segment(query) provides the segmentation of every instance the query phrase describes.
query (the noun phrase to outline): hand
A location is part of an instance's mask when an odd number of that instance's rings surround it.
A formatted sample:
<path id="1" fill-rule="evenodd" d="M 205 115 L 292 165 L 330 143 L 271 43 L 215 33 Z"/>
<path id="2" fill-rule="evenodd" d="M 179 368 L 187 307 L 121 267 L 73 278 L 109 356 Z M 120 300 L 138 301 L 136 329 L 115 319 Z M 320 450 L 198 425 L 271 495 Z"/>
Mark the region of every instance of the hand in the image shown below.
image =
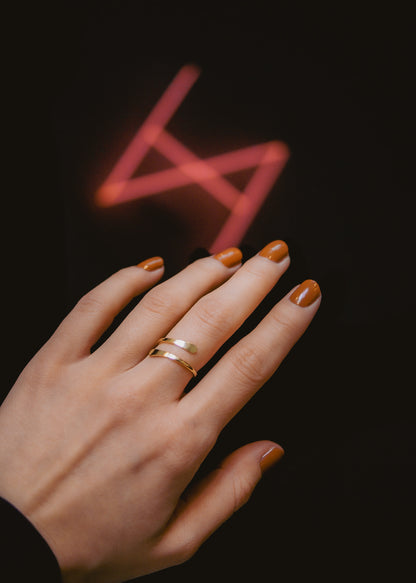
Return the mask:
<path id="1" fill-rule="evenodd" d="M 308 279 L 281 300 L 251 333 L 234 345 L 189 393 L 183 392 L 192 374 L 177 361 L 147 356 L 162 336 L 185 340 L 198 347 L 194 355 L 177 346 L 161 342 L 158 348 L 176 355 L 199 371 L 223 344 L 234 333 L 276 283 L 290 263 L 286 244 L 277 240 L 241 266 L 241 253 L 236 248 L 196 261 L 175 276 L 150 290 L 105 342 L 91 353 L 92 348 L 116 315 L 133 297 L 153 287 L 163 275 L 163 261 L 158 257 L 118 271 L 82 298 L 30 363 L 26 366 L 0 409 L 0 494 L 29 518 L 50 545 L 60 564 L 64 582 L 83 581 L 118 582 L 181 563 L 193 555 L 202 543 L 249 498 L 264 469 L 280 458 L 284 451 L 274 442 L 260 441 L 246 445 L 230 455 L 218 469 L 184 495 L 185 490 L 223 428 L 266 381 L 310 323 L 321 301 L 318 284 Z"/>

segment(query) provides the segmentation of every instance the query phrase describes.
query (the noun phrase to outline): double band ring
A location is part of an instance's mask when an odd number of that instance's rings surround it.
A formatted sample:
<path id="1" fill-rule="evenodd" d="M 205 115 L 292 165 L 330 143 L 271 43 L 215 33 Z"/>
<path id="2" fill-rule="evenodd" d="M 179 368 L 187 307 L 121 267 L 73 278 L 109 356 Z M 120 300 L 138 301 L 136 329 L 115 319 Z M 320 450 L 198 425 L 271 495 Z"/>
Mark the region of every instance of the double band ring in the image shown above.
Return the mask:
<path id="1" fill-rule="evenodd" d="M 183 349 L 192 354 L 196 354 L 197 353 L 197 349 L 196 345 L 186 341 L 167 337 L 162 337 L 164 338 L 160 338 L 155 346 L 162 343 L 166 343 L 175 345 Z"/>
<path id="2" fill-rule="evenodd" d="M 170 352 L 163 350 L 158 349 L 157 346 L 162 343 L 166 343 L 171 344 L 183 349 L 192 354 L 197 354 L 197 347 L 193 344 L 183 340 L 175 339 L 167 337 L 164 337 L 159 339 L 156 345 L 149 352 L 148 356 L 153 357 L 162 357 L 167 358 L 175 362 L 190 372 L 195 377 L 197 376 L 197 372 L 194 367 L 184 360 L 178 357 L 174 354 Z"/>

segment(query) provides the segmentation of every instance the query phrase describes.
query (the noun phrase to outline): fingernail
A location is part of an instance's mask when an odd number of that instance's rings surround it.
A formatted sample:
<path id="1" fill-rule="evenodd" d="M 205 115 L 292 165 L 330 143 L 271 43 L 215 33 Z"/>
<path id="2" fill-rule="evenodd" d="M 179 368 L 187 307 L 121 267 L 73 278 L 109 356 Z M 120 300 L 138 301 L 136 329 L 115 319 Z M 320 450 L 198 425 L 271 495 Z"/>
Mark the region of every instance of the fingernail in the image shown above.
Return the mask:
<path id="1" fill-rule="evenodd" d="M 222 251 L 214 256 L 214 258 L 223 263 L 226 267 L 230 268 L 235 266 L 241 263 L 242 259 L 242 254 L 239 248 L 231 247 Z"/>
<path id="2" fill-rule="evenodd" d="M 321 293 L 319 285 L 313 280 L 310 279 L 306 280 L 295 289 L 289 298 L 293 303 L 302 307 L 306 307 L 310 305 L 317 299 L 320 297 Z"/>
<path id="3" fill-rule="evenodd" d="M 281 459 L 284 454 L 284 449 L 279 446 L 273 446 L 263 455 L 260 461 L 260 467 L 263 474 L 266 471 Z"/>
<path id="4" fill-rule="evenodd" d="M 268 259 L 276 263 L 282 261 L 288 254 L 288 246 L 283 240 L 277 240 L 270 243 L 263 248 L 259 253 L 259 255 Z"/>
<path id="5" fill-rule="evenodd" d="M 160 268 L 164 265 L 164 262 L 162 258 L 158 256 L 154 257 L 152 257 L 141 262 L 141 263 L 137 264 L 137 267 L 139 267 L 147 271 L 152 271 L 156 270 Z"/>

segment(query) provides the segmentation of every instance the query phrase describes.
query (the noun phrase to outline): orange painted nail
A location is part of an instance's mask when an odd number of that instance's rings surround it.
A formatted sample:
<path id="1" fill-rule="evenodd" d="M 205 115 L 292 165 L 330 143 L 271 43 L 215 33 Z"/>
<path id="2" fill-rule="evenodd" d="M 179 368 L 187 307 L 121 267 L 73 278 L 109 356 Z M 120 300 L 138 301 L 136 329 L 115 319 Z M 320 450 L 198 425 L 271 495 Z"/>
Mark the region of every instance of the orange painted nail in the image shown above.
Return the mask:
<path id="1" fill-rule="evenodd" d="M 295 289 L 289 298 L 293 303 L 302 307 L 306 307 L 310 305 L 317 299 L 320 297 L 321 293 L 319 285 L 313 280 L 310 279 L 306 280 Z"/>
<path id="2" fill-rule="evenodd" d="M 259 253 L 259 255 L 268 259 L 276 263 L 281 261 L 287 256 L 289 252 L 287 244 L 281 240 L 277 240 L 270 243 L 263 248 Z"/>
<path id="3" fill-rule="evenodd" d="M 239 248 L 232 247 L 222 251 L 214 256 L 214 258 L 223 263 L 226 267 L 230 268 L 235 266 L 241 263 L 242 258 L 242 254 Z"/>
<path id="4" fill-rule="evenodd" d="M 155 256 L 145 260 L 138 264 L 137 263 L 137 267 L 139 267 L 147 271 L 153 271 L 163 267 L 164 263 L 163 259 L 159 256 Z"/>
<path id="5" fill-rule="evenodd" d="M 273 446 L 263 455 L 260 461 L 260 467 L 263 474 L 266 471 L 281 459 L 284 454 L 284 449 L 279 446 Z"/>

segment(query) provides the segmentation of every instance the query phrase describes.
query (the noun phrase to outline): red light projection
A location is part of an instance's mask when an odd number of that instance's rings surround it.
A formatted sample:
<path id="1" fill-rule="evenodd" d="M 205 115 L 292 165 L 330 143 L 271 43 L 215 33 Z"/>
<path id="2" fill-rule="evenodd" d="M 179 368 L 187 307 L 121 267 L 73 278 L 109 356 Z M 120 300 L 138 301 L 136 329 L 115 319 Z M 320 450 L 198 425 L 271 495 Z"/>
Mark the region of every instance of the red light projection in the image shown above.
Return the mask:
<path id="1" fill-rule="evenodd" d="M 229 216 L 222 225 L 210 247 L 210 252 L 215 253 L 227 247 L 236 245 L 240 243 L 282 170 L 289 156 L 288 147 L 280 141 L 272 141 L 243 148 L 202 159 L 197 156 L 165 129 L 170 120 L 199 76 L 201 71 L 195 66 L 188 65 L 181 68 L 138 131 L 96 194 L 96 203 L 100 206 L 110 206 L 130 200 L 149 196 L 191 184 L 197 184 L 229 210 Z M 132 178 L 150 148 L 154 148 L 173 164 L 172 168 Z M 256 168 L 242 193 L 224 177 L 228 174 L 250 168 Z"/>

